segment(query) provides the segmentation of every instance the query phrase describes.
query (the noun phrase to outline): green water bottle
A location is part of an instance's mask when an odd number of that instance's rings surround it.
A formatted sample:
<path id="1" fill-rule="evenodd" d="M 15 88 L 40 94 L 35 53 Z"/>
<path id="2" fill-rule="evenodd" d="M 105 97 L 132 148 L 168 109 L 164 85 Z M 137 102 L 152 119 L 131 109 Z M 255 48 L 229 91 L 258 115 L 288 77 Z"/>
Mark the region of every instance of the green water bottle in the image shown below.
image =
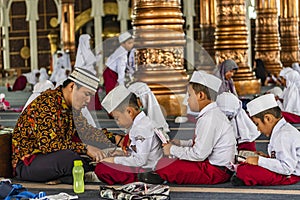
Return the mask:
<path id="1" fill-rule="evenodd" d="M 84 173 L 83 164 L 81 160 L 74 160 L 74 166 L 72 171 L 73 175 L 73 191 L 76 193 L 83 193 L 84 191 Z"/>

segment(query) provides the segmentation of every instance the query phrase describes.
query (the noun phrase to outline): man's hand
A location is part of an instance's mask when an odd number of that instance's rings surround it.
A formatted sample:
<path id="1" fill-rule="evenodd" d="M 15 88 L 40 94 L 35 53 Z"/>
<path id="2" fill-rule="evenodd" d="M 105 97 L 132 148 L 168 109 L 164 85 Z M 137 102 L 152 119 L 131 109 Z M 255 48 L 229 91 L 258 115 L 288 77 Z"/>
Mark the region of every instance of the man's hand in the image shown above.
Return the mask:
<path id="1" fill-rule="evenodd" d="M 257 156 L 251 156 L 247 157 L 247 158 L 245 162 L 246 163 L 253 165 L 258 165 L 258 163 L 259 157 Z"/>
<path id="2" fill-rule="evenodd" d="M 169 156 L 170 154 L 170 149 L 172 145 L 171 143 L 166 143 L 168 144 L 163 144 L 163 149 L 164 155 Z"/>
<path id="3" fill-rule="evenodd" d="M 264 157 L 268 157 L 270 156 L 261 151 L 257 151 L 254 153 L 256 153 L 260 156 Z"/>
<path id="4" fill-rule="evenodd" d="M 87 155 L 91 157 L 93 160 L 94 161 L 98 163 L 101 160 L 105 158 L 105 155 L 102 150 L 96 147 L 89 145 L 87 145 Z"/>

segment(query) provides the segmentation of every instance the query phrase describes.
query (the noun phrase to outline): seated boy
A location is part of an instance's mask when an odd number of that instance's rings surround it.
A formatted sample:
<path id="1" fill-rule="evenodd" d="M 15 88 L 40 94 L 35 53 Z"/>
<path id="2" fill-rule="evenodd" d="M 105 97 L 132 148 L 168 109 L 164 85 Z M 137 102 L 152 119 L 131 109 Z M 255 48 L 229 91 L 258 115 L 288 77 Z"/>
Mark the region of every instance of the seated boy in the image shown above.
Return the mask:
<path id="1" fill-rule="evenodd" d="M 157 162 L 162 157 L 163 153 L 160 142 L 154 131 L 155 125 L 145 114 L 144 112 L 140 110 L 137 101 L 137 97 L 132 93 L 123 85 L 120 85 L 115 88 L 106 96 L 102 102 L 102 106 L 106 109 L 108 113 L 111 113 L 118 125 L 126 129 L 128 134 L 129 138 L 124 140 L 130 139 L 130 144 L 127 151 L 120 156 L 109 157 L 102 160 L 95 168 L 95 172 L 99 179 L 109 184 L 126 184 L 132 182 L 138 181 L 138 173 L 142 173 L 148 170 L 153 171 Z"/>
<path id="2" fill-rule="evenodd" d="M 247 109 L 252 119 L 260 132 L 271 139 L 268 148 L 268 155 L 263 155 L 248 157 L 245 162 L 237 167 L 236 173 L 231 180 L 233 185 L 283 185 L 294 184 L 300 181 L 300 134 L 298 130 L 290 124 L 286 122 L 284 118 L 282 118 L 280 109 L 273 94 L 267 94 L 250 101 L 247 105 Z"/>
<path id="3" fill-rule="evenodd" d="M 225 115 L 214 102 L 221 84 L 221 80 L 215 76 L 202 71 L 195 71 L 192 76 L 188 86 L 188 92 L 189 96 L 188 100 L 188 104 L 191 110 L 195 112 L 199 112 L 196 125 L 194 139 L 188 140 L 174 140 L 164 146 L 163 148 L 165 156 L 171 156 L 176 158 L 164 158 L 160 159 L 156 167 L 156 172 L 162 179 L 171 183 L 184 184 L 213 184 L 222 183 L 230 180 L 231 172 L 227 167 L 230 167 L 230 162 L 234 162 L 236 143 L 233 127 Z M 144 179 L 150 183 L 150 179 L 156 174 L 150 175 Z"/>

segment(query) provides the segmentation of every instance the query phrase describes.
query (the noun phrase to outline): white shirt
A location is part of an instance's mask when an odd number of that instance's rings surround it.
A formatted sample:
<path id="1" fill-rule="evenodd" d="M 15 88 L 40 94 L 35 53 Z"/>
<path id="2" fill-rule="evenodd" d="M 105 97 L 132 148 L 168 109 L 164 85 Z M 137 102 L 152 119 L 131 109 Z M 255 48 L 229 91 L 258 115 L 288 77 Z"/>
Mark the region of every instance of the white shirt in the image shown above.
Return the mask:
<path id="1" fill-rule="evenodd" d="M 170 151 L 172 155 L 178 158 L 183 160 L 196 161 L 203 161 L 207 159 L 213 165 L 230 167 L 230 162 L 234 162 L 236 143 L 233 127 L 225 115 L 220 109 L 215 102 L 209 104 L 204 108 L 200 112 L 198 116 L 198 120 L 196 124 L 194 143 L 193 145 L 193 140 L 185 141 L 180 141 L 182 146 L 178 146 L 172 145 Z"/>
<path id="2" fill-rule="evenodd" d="M 158 161 L 163 155 L 162 146 L 161 148 L 161 143 L 158 138 L 154 132 L 154 127 L 152 122 L 149 117 L 146 116 L 144 112 L 140 112 L 136 117 L 133 122 L 133 124 L 128 134 L 131 141 L 130 148 L 132 150 L 131 155 L 127 157 L 123 156 L 114 158 L 114 162 L 117 164 L 121 164 L 127 166 L 137 167 L 148 168 L 154 169 Z M 131 147 L 135 147 L 136 151 Z"/>
<path id="3" fill-rule="evenodd" d="M 113 54 L 108 57 L 106 64 L 106 66 L 110 68 L 110 69 L 118 74 L 118 80 L 117 80 L 120 85 L 124 85 L 125 79 L 125 72 L 128 60 L 128 56 L 127 58 L 128 52 L 124 47 L 120 46 L 115 50 Z"/>
<path id="4" fill-rule="evenodd" d="M 272 131 L 271 137 L 270 138 L 270 142 L 268 146 L 268 152 L 269 156 L 275 156 L 275 158 L 266 158 L 259 155 L 258 165 L 271 171 L 278 173 L 278 174 L 289 175 L 293 174 L 294 175 L 300 176 L 300 132 L 294 127 L 289 123 L 288 124 L 283 117 L 275 126 Z"/>

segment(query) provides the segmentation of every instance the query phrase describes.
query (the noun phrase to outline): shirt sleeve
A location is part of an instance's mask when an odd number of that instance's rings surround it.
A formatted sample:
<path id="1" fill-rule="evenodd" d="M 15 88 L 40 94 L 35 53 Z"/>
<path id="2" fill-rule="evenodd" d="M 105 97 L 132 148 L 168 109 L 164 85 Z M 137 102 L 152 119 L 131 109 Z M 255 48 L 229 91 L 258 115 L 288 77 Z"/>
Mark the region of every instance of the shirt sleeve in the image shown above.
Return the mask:
<path id="1" fill-rule="evenodd" d="M 134 137 L 135 142 L 135 146 L 136 152 L 133 151 L 129 157 L 115 157 L 113 161 L 117 164 L 121 164 L 127 166 L 140 167 L 144 166 L 147 162 L 152 145 L 154 135 L 149 133 L 149 130 L 148 130 L 137 129 L 132 132 L 130 132 Z M 147 132 L 150 134 L 145 134 Z M 144 136 L 147 135 L 149 136 Z"/>
<path id="2" fill-rule="evenodd" d="M 277 144 L 276 145 L 276 158 L 268 158 L 259 156 L 258 165 L 276 173 L 286 175 L 290 175 L 295 171 L 297 164 L 298 160 L 297 155 L 297 150 L 296 145 L 293 140 L 292 138 L 285 137 L 281 137 L 275 141 L 279 143 Z"/>
<path id="3" fill-rule="evenodd" d="M 127 59 L 126 55 L 122 56 L 119 56 L 121 57 L 117 59 L 117 66 L 118 80 L 117 80 L 120 85 L 123 85 L 125 81 L 125 72 L 127 63 Z"/>
<path id="4" fill-rule="evenodd" d="M 193 143 L 193 140 L 191 139 L 189 140 L 180 140 L 180 146 L 187 147 L 192 147 Z"/>
<path id="5" fill-rule="evenodd" d="M 91 145 L 98 147 L 102 149 L 111 147 L 115 147 L 115 144 L 114 144 L 109 140 L 105 134 L 106 132 L 94 127 L 88 123 L 87 119 L 79 112 L 74 112 L 74 113 L 76 116 L 74 119 L 79 138 L 81 139 L 83 143 Z"/>
<path id="6" fill-rule="evenodd" d="M 217 123 L 215 121 L 209 118 L 210 120 L 204 118 L 200 120 L 202 121 L 198 121 L 195 132 L 195 137 L 194 141 L 195 141 L 194 145 L 191 147 L 181 147 L 173 145 L 171 147 L 170 151 L 171 155 L 183 160 L 198 161 L 203 161 L 208 158 L 208 157 L 212 152 L 212 150 L 215 144 L 215 129 L 213 125 L 213 123 Z"/>

